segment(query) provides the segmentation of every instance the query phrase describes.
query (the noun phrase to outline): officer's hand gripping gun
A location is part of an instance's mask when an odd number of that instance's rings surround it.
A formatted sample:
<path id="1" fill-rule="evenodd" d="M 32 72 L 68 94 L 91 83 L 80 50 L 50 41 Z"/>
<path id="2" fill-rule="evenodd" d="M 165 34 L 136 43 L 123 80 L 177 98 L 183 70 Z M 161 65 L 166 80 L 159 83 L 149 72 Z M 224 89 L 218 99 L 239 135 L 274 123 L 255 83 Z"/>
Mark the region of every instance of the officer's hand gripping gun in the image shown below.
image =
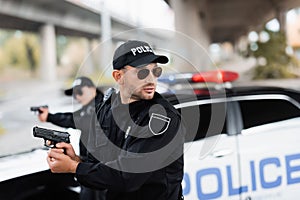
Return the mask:
<path id="1" fill-rule="evenodd" d="M 44 140 L 44 145 L 47 147 L 53 148 L 57 146 L 55 145 L 60 142 L 70 143 L 70 134 L 66 132 L 59 131 L 48 129 L 42 128 L 35 126 L 33 129 L 33 135 L 34 137 L 43 138 Z"/>
<path id="2" fill-rule="evenodd" d="M 39 106 L 34 106 L 30 107 L 30 111 L 42 113 L 43 112 L 39 109 L 42 108 L 48 108 L 48 105 L 43 105 Z"/>

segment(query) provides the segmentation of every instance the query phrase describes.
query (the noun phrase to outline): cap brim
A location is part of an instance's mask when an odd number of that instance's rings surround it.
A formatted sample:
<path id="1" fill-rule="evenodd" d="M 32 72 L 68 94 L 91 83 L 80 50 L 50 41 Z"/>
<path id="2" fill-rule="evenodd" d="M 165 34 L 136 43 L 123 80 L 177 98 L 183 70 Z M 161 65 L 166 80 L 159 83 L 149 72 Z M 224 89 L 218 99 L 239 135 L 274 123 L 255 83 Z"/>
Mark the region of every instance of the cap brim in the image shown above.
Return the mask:
<path id="1" fill-rule="evenodd" d="M 72 96 L 73 92 L 73 88 L 69 88 L 69 89 L 64 90 L 64 94 L 68 96 Z"/>
<path id="2" fill-rule="evenodd" d="M 134 61 L 128 64 L 129 65 L 135 67 L 141 67 L 151 63 L 156 63 L 165 64 L 169 62 L 169 60 L 166 56 L 160 55 L 156 55 L 150 54 L 152 55 L 148 55 Z"/>

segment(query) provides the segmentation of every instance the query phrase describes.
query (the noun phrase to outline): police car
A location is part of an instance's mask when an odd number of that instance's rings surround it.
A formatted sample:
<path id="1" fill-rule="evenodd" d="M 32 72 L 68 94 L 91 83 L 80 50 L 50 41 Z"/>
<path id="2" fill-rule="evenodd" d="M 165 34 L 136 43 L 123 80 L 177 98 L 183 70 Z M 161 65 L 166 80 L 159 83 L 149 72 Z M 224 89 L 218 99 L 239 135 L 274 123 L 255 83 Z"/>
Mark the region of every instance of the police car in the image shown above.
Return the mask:
<path id="1" fill-rule="evenodd" d="M 164 92 L 164 96 L 181 112 L 187 128 L 186 140 L 184 154 L 185 163 L 184 167 L 183 192 L 186 200 L 227 199 L 237 200 L 264 199 L 288 199 L 297 199 L 300 195 L 300 137 L 296 135 L 300 133 L 300 92 L 295 90 L 273 87 L 238 87 L 228 83 L 238 79 L 238 73 L 217 70 L 209 72 L 169 75 L 160 78 L 160 90 Z M 47 150 L 43 149 L 37 149 L 32 151 L 0 158 L 0 199 L 78 199 L 79 186 L 70 174 L 52 174 L 49 170 L 45 159 Z"/>
<path id="2" fill-rule="evenodd" d="M 300 136 L 300 92 L 295 90 L 272 87 L 233 87 L 226 83 L 237 79 L 239 75 L 233 72 L 219 70 L 195 74 L 182 74 L 177 77 L 171 76 L 164 77 L 160 80 L 173 85 L 174 91 L 169 92 L 169 96 L 165 95 L 181 113 L 187 124 L 187 140 L 185 144 L 185 170 L 183 184 L 183 194 L 187 200 L 226 199 L 238 200 L 262 199 L 283 200 L 298 199 L 300 195 Z M 190 88 L 181 88 L 176 92 L 175 82 L 187 81 Z M 200 82 L 206 83 L 200 87 L 191 85 Z M 213 82 L 215 86 L 208 85 Z"/>
<path id="3" fill-rule="evenodd" d="M 72 174 L 55 174 L 50 171 L 46 160 L 48 148 L 42 147 L 11 155 L 5 155 L 0 157 L 0 200 L 51 200 L 55 199 L 60 200 L 67 200 L 71 199 L 74 200 L 79 199 L 80 186 Z M 80 134 L 78 130 L 72 129 L 68 129 L 64 131 L 68 131 L 71 135 L 70 139 L 75 148 L 75 152 L 79 154 L 79 140 Z"/>

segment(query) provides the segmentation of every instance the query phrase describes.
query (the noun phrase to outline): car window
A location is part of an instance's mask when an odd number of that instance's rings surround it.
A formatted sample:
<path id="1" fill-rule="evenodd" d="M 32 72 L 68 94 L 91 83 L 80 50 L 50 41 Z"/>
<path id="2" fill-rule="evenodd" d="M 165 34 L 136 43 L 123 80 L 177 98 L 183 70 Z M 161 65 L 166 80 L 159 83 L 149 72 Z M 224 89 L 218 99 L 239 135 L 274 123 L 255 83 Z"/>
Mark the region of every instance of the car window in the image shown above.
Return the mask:
<path id="1" fill-rule="evenodd" d="M 300 116 L 300 109 L 290 102 L 286 100 L 280 99 L 265 99 L 261 100 L 250 100 L 240 101 L 240 107 L 243 118 L 244 129 L 245 129 L 269 123 L 276 122 L 283 120 L 289 119 Z"/>
<path id="2" fill-rule="evenodd" d="M 185 122 L 187 131 L 186 142 L 193 141 L 217 135 L 222 133 L 226 133 L 227 127 L 226 129 L 227 120 L 225 114 L 226 106 L 222 103 L 212 103 L 214 104 L 195 105 L 182 108 L 178 109 L 184 117 Z M 194 111 L 197 110 L 197 113 Z"/>

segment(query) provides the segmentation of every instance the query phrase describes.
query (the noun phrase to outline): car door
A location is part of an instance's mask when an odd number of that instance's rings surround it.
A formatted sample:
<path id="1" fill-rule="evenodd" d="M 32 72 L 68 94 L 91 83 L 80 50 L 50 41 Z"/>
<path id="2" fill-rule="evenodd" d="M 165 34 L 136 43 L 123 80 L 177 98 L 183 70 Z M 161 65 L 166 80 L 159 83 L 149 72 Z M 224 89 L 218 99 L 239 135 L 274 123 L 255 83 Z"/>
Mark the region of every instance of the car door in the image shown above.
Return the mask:
<path id="1" fill-rule="evenodd" d="M 289 200 L 298 199 L 300 195 L 300 136 L 300 105 L 296 101 L 285 95 L 270 95 L 260 95 L 244 97 L 239 102 L 241 114 L 243 118 L 242 123 L 243 129 L 238 136 L 238 146 L 241 169 L 241 195 L 242 199 L 246 199 L 257 200 L 255 199 Z"/>
<path id="2" fill-rule="evenodd" d="M 228 114 L 231 110 L 231 103 L 226 103 L 226 99 L 212 99 L 208 100 L 202 100 L 189 102 L 184 104 L 180 104 L 176 106 L 180 111 L 186 122 L 187 132 L 187 142 L 185 143 L 184 160 L 184 169 L 183 192 L 185 199 L 190 200 L 201 199 L 239 199 L 240 184 L 239 181 L 238 166 L 236 137 L 233 132 L 234 127 L 230 127 L 229 121 L 232 115 Z M 230 129 L 231 133 L 228 132 Z"/>

